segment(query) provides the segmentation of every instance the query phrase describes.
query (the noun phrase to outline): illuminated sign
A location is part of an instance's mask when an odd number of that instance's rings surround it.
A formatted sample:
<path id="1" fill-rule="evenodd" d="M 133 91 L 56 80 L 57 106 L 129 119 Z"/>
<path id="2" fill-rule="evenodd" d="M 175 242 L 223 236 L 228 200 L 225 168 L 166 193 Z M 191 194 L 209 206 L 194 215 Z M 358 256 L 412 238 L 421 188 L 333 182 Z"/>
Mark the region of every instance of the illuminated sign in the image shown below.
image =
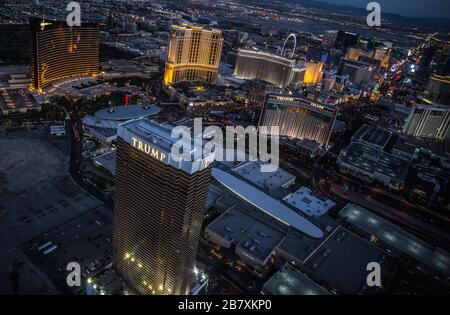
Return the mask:
<path id="1" fill-rule="evenodd" d="M 132 146 L 145 153 L 158 160 L 162 161 L 165 159 L 166 155 L 165 153 L 161 152 L 156 148 L 140 140 L 133 137 L 132 140 Z"/>
<path id="2" fill-rule="evenodd" d="M 294 101 L 294 99 L 289 97 L 283 97 L 279 96 L 281 97 L 277 97 L 278 100 L 283 101 Z"/>
<path id="3" fill-rule="evenodd" d="M 40 23 L 40 27 L 42 31 L 45 29 L 45 26 L 48 26 L 52 24 L 52 23 L 45 22 L 45 20 L 44 20 Z"/>

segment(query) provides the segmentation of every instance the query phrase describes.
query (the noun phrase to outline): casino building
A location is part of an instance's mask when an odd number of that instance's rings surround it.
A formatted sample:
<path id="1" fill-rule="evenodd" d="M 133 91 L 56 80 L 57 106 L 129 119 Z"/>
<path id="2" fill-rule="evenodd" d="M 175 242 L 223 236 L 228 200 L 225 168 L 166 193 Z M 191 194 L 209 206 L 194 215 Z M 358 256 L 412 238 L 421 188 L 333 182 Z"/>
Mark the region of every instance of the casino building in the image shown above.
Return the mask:
<path id="1" fill-rule="evenodd" d="M 170 152 L 175 139 L 171 138 L 172 126 L 165 124 L 161 124 L 143 119 L 137 119 L 120 124 L 118 128 L 116 173 L 115 182 L 115 204 L 113 216 L 113 267 L 137 294 L 151 295 L 189 294 L 195 282 L 195 260 L 201 229 L 211 171 L 210 165 L 214 159 L 213 154 L 198 160 L 193 159 L 194 150 L 190 150 L 191 161 L 177 160 Z"/>
<path id="2" fill-rule="evenodd" d="M 280 136 L 303 140 L 316 141 L 322 148 L 327 147 L 331 134 L 338 112 L 337 108 L 315 103 L 309 100 L 303 98 L 278 95 L 269 95 L 263 108 L 260 119 L 259 126 L 279 126 L 280 130 Z"/>
<path id="3" fill-rule="evenodd" d="M 217 79 L 220 60 L 222 50 L 223 40 L 221 31 L 216 29 L 207 29 L 197 26 L 181 25 L 183 26 L 172 26 L 170 32 L 168 52 L 164 75 L 164 84 L 169 85 L 181 82 L 196 82 L 215 83 Z"/>
<path id="4" fill-rule="evenodd" d="M 450 107 L 446 105 L 422 105 L 418 104 L 411 109 L 402 132 L 409 136 L 426 139 L 446 140 L 450 139 Z"/>
<path id="5" fill-rule="evenodd" d="M 267 52 L 248 49 L 239 49 L 238 52 L 234 74 L 236 78 L 248 80 L 256 79 L 268 82 L 280 88 L 286 87 L 290 84 L 297 84 L 303 82 L 305 74 L 305 67 L 297 65 L 293 59 L 284 57 Z"/>
<path id="6" fill-rule="evenodd" d="M 306 67 L 305 68 L 304 83 L 310 85 L 316 85 L 320 82 L 321 82 L 323 75 L 323 67 L 324 63 L 322 62 L 311 62 L 301 61 L 302 66 Z"/>
<path id="7" fill-rule="evenodd" d="M 31 69 L 32 75 L 32 86 L 36 91 L 41 91 L 56 81 L 74 76 L 90 76 L 99 73 L 99 25 L 96 23 L 91 23 L 83 22 L 80 27 L 69 27 L 65 21 L 52 21 L 39 18 L 30 18 L 30 22 L 32 41 L 32 65 Z"/>

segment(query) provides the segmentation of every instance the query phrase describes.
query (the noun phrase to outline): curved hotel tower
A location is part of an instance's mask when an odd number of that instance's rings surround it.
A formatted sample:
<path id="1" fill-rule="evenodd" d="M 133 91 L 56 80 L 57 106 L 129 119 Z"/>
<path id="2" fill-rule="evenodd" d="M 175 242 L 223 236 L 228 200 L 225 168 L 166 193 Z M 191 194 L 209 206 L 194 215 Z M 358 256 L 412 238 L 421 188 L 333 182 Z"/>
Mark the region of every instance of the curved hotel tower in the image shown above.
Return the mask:
<path id="1" fill-rule="evenodd" d="M 36 18 L 31 18 L 30 23 L 32 38 L 32 86 L 36 91 L 41 91 L 56 81 L 74 76 L 85 75 L 89 76 L 97 74 L 99 70 L 99 27 L 97 23 L 89 23 L 83 22 L 80 27 L 69 27 L 65 21 L 53 21 Z"/>
<path id="2" fill-rule="evenodd" d="M 238 78 L 248 80 L 257 79 L 265 81 L 275 85 L 280 88 L 285 87 L 292 83 L 295 84 L 302 82 L 305 72 L 305 68 L 296 65 L 295 60 L 270 53 L 262 51 L 247 49 L 239 49 L 238 52 L 234 75 Z"/>
<path id="3" fill-rule="evenodd" d="M 180 82 L 196 82 L 215 83 L 217 79 L 223 41 L 221 30 L 213 29 L 211 30 L 196 26 L 181 25 L 183 26 L 172 26 L 170 32 L 168 52 L 164 75 L 164 83 L 168 85 Z"/>

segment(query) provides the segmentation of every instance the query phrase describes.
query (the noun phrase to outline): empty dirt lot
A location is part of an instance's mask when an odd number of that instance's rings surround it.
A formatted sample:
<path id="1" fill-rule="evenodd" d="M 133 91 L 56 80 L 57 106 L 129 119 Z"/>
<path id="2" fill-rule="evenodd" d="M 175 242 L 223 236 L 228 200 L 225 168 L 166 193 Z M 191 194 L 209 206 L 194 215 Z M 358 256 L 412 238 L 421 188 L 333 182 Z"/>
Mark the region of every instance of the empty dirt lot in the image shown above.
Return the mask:
<path id="1" fill-rule="evenodd" d="M 40 127 L 33 130 L 19 130 L 11 132 L 0 131 L 0 294 L 8 294 L 26 292 L 26 287 L 37 287 L 42 286 L 42 291 L 51 291 L 51 287 L 47 285 L 45 280 L 37 273 L 22 271 L 20 266 L 25 266 L 17 247 L 21 244 L 66 222 L 102 204 L 81 189 L 73 182 L 68 173 L 69 159 L 69 139 L 54 139 L 49 136 L 48 127 Z"/>

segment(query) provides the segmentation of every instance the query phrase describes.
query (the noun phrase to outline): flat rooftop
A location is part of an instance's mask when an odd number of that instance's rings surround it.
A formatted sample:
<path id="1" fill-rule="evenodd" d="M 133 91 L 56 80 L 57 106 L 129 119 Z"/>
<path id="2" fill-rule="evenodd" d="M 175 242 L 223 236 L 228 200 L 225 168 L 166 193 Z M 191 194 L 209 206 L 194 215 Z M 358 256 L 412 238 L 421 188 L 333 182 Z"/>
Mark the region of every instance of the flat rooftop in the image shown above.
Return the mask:
<path id="1" fill-rule="evenodd" d="M 218 189 L 222 192 L 222 196 L 217 200 L 217 204 L 220 208 L 224 208 L 228 209 L 238 204 L 240 210 L 274 228 L 285 233 L 285 237 L 281 243 L 277 246 L 276 250 L 278 254 L 288 261 L 295 261 L 302 264 L 312 252 L 336 229 L 339 224 L 332 218 L 326 215 L 319 218 L 312 218 L 311 222 L 313 222 L 316 226 L 322 230 L 324 234 L 322 238 L 315 238 L 305 234 L 292 227 L 290 227 L 276 219 L 272 216 L 256 208 L 248 203 L 242 203 L 239 197 L 230 192 L 223 191 L 214 184 L 210 184 L 210 188 Z"/>
<path id="2" fill-rule="evenodd" d="M 123 106 L 115 106 L 105 109 L 100 110 L 95 113 L 94 117 L 98 119 L 108 120 L 125 121 L 133 119 L 141 118 L 158 114 L 161 110 L 160 107 L 152 105 L 125 105 Z"/>
<path id="3" fill-rule="evenodd" d="M 66 129 L 65 130 L 65 125 L 52 125 L 54 126 L 50 126 L 50 132 L 53 133 L 65 133 Z"/>
<path id="4" fill-rule="evenodd" d="M 132 61 L 124 59 L 112 59 L 108 61 L 110 62 L 109 63 L 115 66 L 120 67 L 130 67 L 137 66 L 135 65 L 137 64 Z"/>
<path id="5" fill-rule="evenodd" d="M 244 249 L 262 261 L 265 261 L 271 254 L 274 248 L 280 243 L 285 234 L 247 214 L 235 207 L 232 207 L 207 226 L 207 229 L 213 232 L 234 244 Z"/>
<path id="6" fill-rule="evenodd" d="M 9 65 L 7 66 L 1 66 L 0 69 L 0 74 L 29 74 L 30 72 L 30 70 L 28 66 L 20 65 Z"/>
<path id="7" fill-rule="evenodd" d="M 4 111 L 16 110 L 27 109 L 33 109 L 40 108 L 40 105 L 36 101 L 32 95 L 25 89 L 8 89 L 4 90 L 0 90 L 0 108 Z"/>
<path id="8" fill-rule="evenodd" d="M 320 146 L 320 144 L 314 141 L 306 139 L 301 140 L 297 141 L 296 145 L 302 148 L 304 148 L 308 150 L 313 151 L 319 148 Z M 298 139 L 293 139 L 294 141 Z"/>
<path id="9" fill-rule="evenodd" d="M 433 153 L 438 155 L 443 156 L 449 153 L 448 147 L 449 141 L 445 142 L 437 141 L 433 141 L 430 139 L 421 139 L 403 135 L 398 137 L 394 145 L 393 149 L 397 150 L 413 155 L 416 151 L 416 149 L 420 150 L 421 149 L 432 151 Z"/>
<path id="10" fill-rule="evenodd" d="M 113 59 L 108 62 L 114 69 L 122 72 L 127 74 L 136 73 L 145 73 L 142 67 L 138 64 L 134 62 L 129 60 L 119 59 Z"/>
<path id="11" fill-rule="evenodd" d="M 324 232 L 324 236 L 320 239 L 313 238 L 308 236 L 293 229 L 289 230 L 284 239 L 276 249 L 279 256 L 283 257 L 287 261 L 292 262 L 292 261 L 303 264 L 307 260 L 309 256 L 313 254 L 316 249 L 321 245 L 332 232 L 337 228 L 338 224 L 333 220 L 330 224 L 321 227 Z"/>
<path id="12" fill-rule="evenodd" d="M 232 159 L 228 159 L 224 158 L 220 160 L 215 160 L 219 163 L 223 165 L 227 168 L 232 169 L 244 164 L 246 164 L 250 159 L 250 157 L 244 152 L 238 151 L 236 147 L 234 150 L 227 149 L 225 145 L 221 153 L 222 153 L 223 158 L 227 156 L 227 154 L 234 157 Z M 239 154 L 240 155 L 246 156 L 245 157 L 244 159 L 238 159 Z M 246 161 L 241 161 L 244 160 Z"/>
<path id="13" fill-rule="evenodd" d="M 384 148 L 393 134 L 389 131 L 382 129 L 378 128 L 367 125 L 363 125 L 353 136 L 353 141 L 357 141 L 364 142 L 367 144 L 373 145 L 382 148 Z"/>
<path id="14" fill-rule="evenodd" d="M 216 186 L 210 185 L 208 191 L 207 195 L 206 208 L 207 209 L 215 205 L 217 200 L 223 197 L 222 190 L 218 189 Z"/>
<path id="15" fill-rule="evenodd" d="M 423 264 L 448 277 L 450 274 L 450 255 L 441 248 L 436 248 L 418 238 L 396 225 L 374 214 L 366 209 L 354 204 L 349 203 L 338 214 L 339 218 L 364 231 L 375 236 L 382 241 L 392 247 L 415 259 Z"/>
<path id="16" fill-rule="evenodd" d="M 290 265 L 286 264 L 282 269 L 276 273 L 265 283 L 263 287 L 262 292 L 267 295 L 329 295 L 330 293 L 305 275 Z"/>
<path id="17" fill-rule="evenodd" d="M 136 119 L 125 122 L 119 125 L 119 129 L 124 129 L 135 135 L 140 137 L 141 139 L 150 143 L 158 144 L 156 145 L 170 153 L 172 146 L 178 139 L 171 137 L 173 126 L 169 124 L 161 124 L 155 121 L 143 119 Z"/>
<path id="18" fill-rule="evenodd" d="M 87 281 L 87 295 L 133 295 L 134 293 L 116 272 L 112 267 L 111 264 L 97 272 L 92 275 L 90 275 Z"/>
<path id="19" fill-rule="evenodd" d="M 410 162 L 406 160 L 387 153 L 383 151 L 358 142 L 353 142 L 341 154 L 339 158 L 341 162 L 362 170 L 372 175 L 379 173 L 402 182 L 403 182 L 408 170 Z"/>
<path id="20" fill-rule="evenodd" d="M 285 201 L 299 210 L 308 216 L 319 217 L 326 214 L 328 211 L 336 205 L 332 200 L 327 199 L 314 195 L 312 191 L 307 187 L 302 187 L 295 192 L 288 195 L 284 198 Z"/>
<path id="21" fill-rule="evenodd" d="M 241 165 L 233 169 L 233 173 L 234 172 L 249 181 L 266 190 L 270 192 L 275 190 L 280 187 L 283 187 L 292 183 L 293 183 L 297 177 L 279 168 L 274 172 L 261 172 L 261 164 L 264 164 L 259 160 L 257 161 L 252 161 Z"/>
<path id="22" fill-rule="evenodd" d="M 93 116 L 87 115 L 83 117 L 83 124 L 91 128 L 105 129 L 109 129 L 112 130 L 116 133 L 117 132 L 117 128 L 120 121 L 109 120 L 99 119 Z"/>
<path id="23" fill-rule="evenodd" d="M 311 278 L 320 283 L 326 283 L 339 293 L 347 295 L 366 294 L 376 293 L 377 287 L 367 287 L 366 282 L 368 273 L 367 269 L 367 265 L 372 262 L 376 262 L 380 264 L 381 268 L 382 280 L 387 278 L 393 263 L 394 259 L 386 253 L 380 250 L 367 241 L 340 226 L 339 226 L 317 250 L 306 260 L 305 265 Z"/>
<path id="24" fill-rule="evenodd" d="M 110 209 L 100 206 L 83 214 L 77 218 L 73 219 L 68 222 L 42 234 L 20 246 L 20 250 L 30 259 L 37 268 L 52 280 L 55 285 L 63 292 L 73 294 L 79 287 L 68 287 L 66 283 L 66 267 L 69 262 L 77 262 L 80 264 L 82 273 L 82 282 L 87 281 L 87 275 L 98 270 L 110 262 L 111 253 L 112 231 L 111 227 L 112 221 L 112 213 Z"/>
<path id="25" fill-rule="evenodd" d="M 285 65 L 290 66 L 294 66 L 296 62 L 292 59 L 283 57 L 276 54 L 271 53 L 267 51 L 257 50 L 251 49 L 239 48 L 238 51 L 238 57 L 244 57 L 263 58 L 266 60 L 276 62 Z"/>
<path id="26" fill-rule="evenodd" d="M 112 175 L 115 175 L 116 167 L 116 150 L 114 150 L 101 155 L 94 158 L 93 160 L 95 164 L 104 168 L 109 171 Z"/>
<path id="27" fill-rule="evenodd" d="M 90 127 L 91 130 L 107 138 L 116 136 L 117 134 L 117 129 L 110 128 L 96 127 Z"/>
<path id="28" fill-rule="evenodd" d="M 179 132 L 172 139 L 172 131 L 175 127 L 170 124 L 165 123 L 161 124 L 155 121 L 144 119 L 135 119 L 119 124 L 117 135 L 132 146 L 139 150 L 148 154 L 150 158 L 155 158 L 166 164 L 191 174 L 206 168 L 214 161 L 215 156 L 215 152 L 210 152 L 207 156 L 203 156 L 203 146 L 205 142 L 200 146 L 195 144 L 194 138 L 190 130 L 183 129 L 184 132 L 190 132 L 190 138 Z M 172 147 L 175 147 L 176 156 L 172 154 Z M 182 152 L 182 157 L 179 153 Z"/>
<path id="29" fill-rule="evenodd" d="M 277 220 L 302 232 L 314 238 L 322 238 L 324 234 L 322 230 L 298 213 L 268 195 L 255 187 L 226 172 L 213 167 L 212 176 L 220 183 L 242 199 L 271 216 Z"/>

